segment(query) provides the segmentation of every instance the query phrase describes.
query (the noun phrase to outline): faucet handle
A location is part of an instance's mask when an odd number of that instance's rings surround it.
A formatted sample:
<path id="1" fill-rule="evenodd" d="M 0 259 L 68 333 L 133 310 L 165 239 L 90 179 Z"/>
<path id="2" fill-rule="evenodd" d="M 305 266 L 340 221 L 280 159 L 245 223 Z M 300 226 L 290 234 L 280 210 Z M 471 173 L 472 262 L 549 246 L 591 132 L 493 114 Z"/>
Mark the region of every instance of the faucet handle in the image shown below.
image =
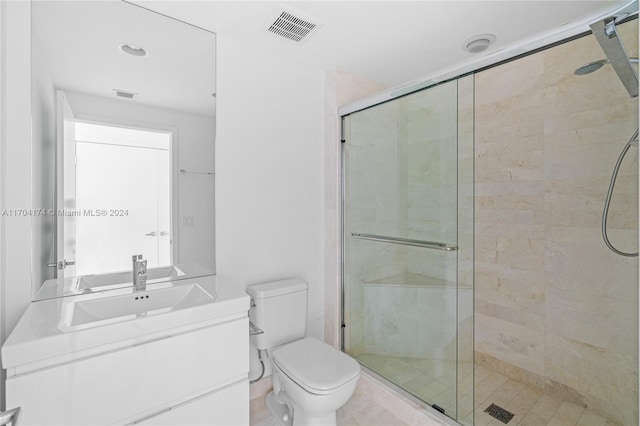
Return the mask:
<path id="1" fill-rule="evenodd" d="M 142 255 L 132 255 L 132 261 L 134 261 L 134 262 L 138 260 L 141 260 L 142 259 Z"/>

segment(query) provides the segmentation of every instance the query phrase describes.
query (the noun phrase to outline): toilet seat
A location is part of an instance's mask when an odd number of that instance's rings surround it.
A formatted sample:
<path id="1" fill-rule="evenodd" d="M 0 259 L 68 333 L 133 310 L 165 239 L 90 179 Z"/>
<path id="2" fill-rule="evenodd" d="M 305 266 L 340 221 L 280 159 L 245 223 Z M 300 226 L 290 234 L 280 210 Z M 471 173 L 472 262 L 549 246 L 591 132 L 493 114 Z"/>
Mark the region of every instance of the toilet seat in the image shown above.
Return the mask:
<path id="1" fill-rule="evenodd" d="M 325 395 L 337 392 L 342 388 L 349 385 L 360 376 L 360 366 L 354 359 L 323 342 L 311 337 L 308 337 L 283 346 L 272 352 L 272 360 L 280 370 L 301 387 L 310 393 L 318 395 Z"/>

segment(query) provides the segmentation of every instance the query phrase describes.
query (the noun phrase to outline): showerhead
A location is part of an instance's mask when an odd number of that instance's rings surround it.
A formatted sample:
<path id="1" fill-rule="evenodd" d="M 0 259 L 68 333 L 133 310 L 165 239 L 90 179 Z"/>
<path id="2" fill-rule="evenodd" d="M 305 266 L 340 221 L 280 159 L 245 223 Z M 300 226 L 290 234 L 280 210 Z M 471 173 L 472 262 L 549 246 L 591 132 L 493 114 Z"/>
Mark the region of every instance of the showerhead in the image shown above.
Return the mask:
<path id="1" fill-rule="evenodd" d="M 595 61 L 582 66 L 575 70 L 574 73 L 576 75 L 586 75 L 594 72 L 600 69 L 603 65 L 611 63 L 609 59 L 604 59 Z M 630 58 L 629 61 L 636 64 L 638 63 L 638 58 Z"/>

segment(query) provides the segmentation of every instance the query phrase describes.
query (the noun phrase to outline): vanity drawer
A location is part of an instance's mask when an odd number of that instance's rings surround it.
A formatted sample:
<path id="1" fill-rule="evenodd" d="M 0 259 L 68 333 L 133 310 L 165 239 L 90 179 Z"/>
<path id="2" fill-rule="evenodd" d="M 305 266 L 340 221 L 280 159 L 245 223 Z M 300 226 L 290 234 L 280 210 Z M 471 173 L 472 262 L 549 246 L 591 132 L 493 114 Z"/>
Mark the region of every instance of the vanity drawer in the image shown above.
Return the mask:
<path id="1" fill-rule="evenodd" d="M 10 378 L 6 382 L 8 406 L 22 406 L 21 424 L 73 425 L 110 424 L 128 423 L 140 417 L 142 413 L 157 412 L 247 377 L 249 366 L 248 318 L 245 317 L 214 326 L 168 337 L 147 343 Z"/>
<path id="2" fill-rule="evenodd" d="M 230 426 L 234 425 L 243 426 L 249 425 L 249 385 L 246 378 L 243 382 L 232 385 L 177 406 L 167 411 L 132 424 L 138 425 L 159 426 L 172 426 L 179 425 L 184 426 L 195 425 L 222 426 Z"/>

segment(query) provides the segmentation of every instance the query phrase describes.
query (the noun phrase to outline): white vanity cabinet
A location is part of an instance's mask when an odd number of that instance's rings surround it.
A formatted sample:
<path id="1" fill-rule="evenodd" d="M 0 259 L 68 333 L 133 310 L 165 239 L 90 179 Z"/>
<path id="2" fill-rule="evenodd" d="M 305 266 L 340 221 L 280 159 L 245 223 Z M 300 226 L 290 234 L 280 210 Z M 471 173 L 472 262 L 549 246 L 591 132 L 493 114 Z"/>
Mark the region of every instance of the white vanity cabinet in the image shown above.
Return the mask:
<path id="1" fill-rule="evenodd" d="M 210 424 L 248 424 L 248 413 L 243 405 L 248 403 L 247 367 L 248 363 L 248 318 L 242 318 L 225 323 L 98 355 L 7 378 L 7 406 L 22 406 L 21 425 L 69 425 L 126 424 L 134 423 L 195 425 Z M 223 422 L 215 422 L 217 416 Z"/>
<path id="2" fill-rule="evenodd" d="M 188 424 L 195 425 L 249 425 L 249 413 L 243 405 L 245 400 L 248 404 L 247 397 L 249 390 L 249 382 L 245 380 L 190 401 L 182 405 L 176 406 L 169 410 L 145 419 L 134 424 L 138 425 L 161 426 L 172 426 Z M 185 419 L 189 419 L 189 423 L 185 423 Z M 243 404 L 238 403 L 243 400 Z"/>
<path id="3" fill-rule="evenodd" d="M 23 330 L 18 326 L 3 349 L 3 364 L 17 364 L 7 367 L 6 394 L 8 407 L 22 407 L 21 425 L 127 425 L 131 424 L 162 425 L 249 425 L 249 390 L 248 377 L 249 363 L 248 298 L 242 296 L 237 300 L 218 301 L 207 306 L 184 310 L 177 314 L 165 314 L 41 338 L 27 339 L 19 337 Z M 37 313 L 30 309 L 20 322 L 33 320 Z M 35 351 L 47 355 L 26 361 Z M 76 349 L 60 352 L 65 344 Z M 113 338 L 118 335 L 130 336 L 125 339 Z M 102 339 L 103 345 L 91 346 Z"/>

